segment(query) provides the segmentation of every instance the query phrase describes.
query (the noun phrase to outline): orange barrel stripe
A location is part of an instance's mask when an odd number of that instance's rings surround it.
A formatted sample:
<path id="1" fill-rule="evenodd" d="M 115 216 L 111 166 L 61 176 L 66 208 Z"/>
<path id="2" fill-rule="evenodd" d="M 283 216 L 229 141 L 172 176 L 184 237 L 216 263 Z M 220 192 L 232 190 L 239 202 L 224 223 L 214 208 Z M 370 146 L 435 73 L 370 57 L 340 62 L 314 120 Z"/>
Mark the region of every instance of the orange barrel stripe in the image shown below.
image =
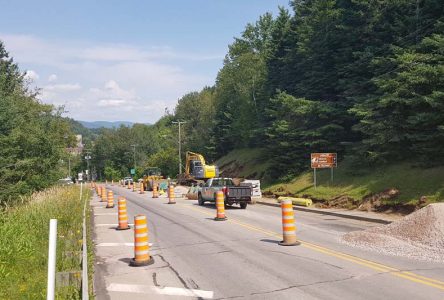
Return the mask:
<path id="1" fill-rule="evenodd" d="M 118 225 L 117 229 L 120 230 L 122 230 L 129 229 L 127 213 L 126 206 L 126 200 L 124 197 L 120 196 L 118 198 Z"/>
<path id="2" fill-rule="evenodd" d="M 296 234 L 296 230 L 294 214 L 293 205 L 291 200 L 282 200 L 281 204 L 282 214 L 283 241 L 279 243 L 282 245 L 296 245 L 301 244 L 297 241 Z"/>
<path id="3" fill-rule="evenodd" d="M 152 198 L 157 198 L 159 197 L 158 188 L 157 184 L 154 184 L 153 187 L 153 193 Z"/>
<path id="4" fill-rule="evenodd" d="M 134 247 L 135 255 L 134 260 L 137 262 L 142 262 L 150 260 L 149 250 L 148 237 L 148 231 L 146 217 L 145 215 L 139 215 L 134 216 Z"/>
<path id="5" fill-rule="evenodd" d="M 114 198 L 113 191 L 109 190 L 108 193 L 107 204 L 106 208 L 113 208 L 114 206 Z"/>
<path id="6" fill-rule="evenodd" d="M 169 186 L 168 194 L 169 200 L 168 204 L 174 204 L 176 203 L 175 198 L 174 186 L 172 185 Z"/>
<path id="7" fill-rule="evenodd" d="M 221 191 L 217 191 L 216 194 L 216 204 L 217 214 L 215 220 L 224 220 L 226 219 L 225 212 L 224 197 L 224 193 Z"/>

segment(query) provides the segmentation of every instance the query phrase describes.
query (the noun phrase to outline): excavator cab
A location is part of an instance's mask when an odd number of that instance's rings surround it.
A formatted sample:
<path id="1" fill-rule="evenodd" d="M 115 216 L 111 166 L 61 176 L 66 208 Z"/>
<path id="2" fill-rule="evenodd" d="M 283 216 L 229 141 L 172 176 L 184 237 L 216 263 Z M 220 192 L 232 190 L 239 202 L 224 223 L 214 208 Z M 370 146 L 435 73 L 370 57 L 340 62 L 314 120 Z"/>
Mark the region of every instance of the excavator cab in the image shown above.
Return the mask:
<path id="1" fill-rule="evenodd" d="M 200 153 L 187 152 L 186 157 L 185 173 L 178 176 L 178 181 L 182 183 L 190 183 L 202 180 L 205 180 L 219 176 L 219 171 L 216 165 L 206 165 L 204 157 Z"/>

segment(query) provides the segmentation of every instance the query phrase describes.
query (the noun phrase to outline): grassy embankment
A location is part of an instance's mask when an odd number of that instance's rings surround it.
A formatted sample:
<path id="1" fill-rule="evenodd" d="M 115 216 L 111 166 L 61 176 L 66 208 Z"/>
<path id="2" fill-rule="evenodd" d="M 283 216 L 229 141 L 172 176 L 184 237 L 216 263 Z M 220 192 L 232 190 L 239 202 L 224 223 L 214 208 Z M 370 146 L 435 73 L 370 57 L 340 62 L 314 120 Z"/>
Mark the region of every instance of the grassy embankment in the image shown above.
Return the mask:
<path id="1" fill-rule="evenodd" d="M 428 202 L 444 201 L 444 166 L 424 169 L 406 164 L 399 164 L 369 169 L 358 169 L 349 162 L 345 161 L 339 163 L 338 168 L 334 170 L 334 181 L 330 182 L 330 169 L 318 170 L 317 175 L 317 189 L 313 185 L 313 171 L 305 172 L 285 183 L 280 182 L 263 185 L 263 191 L 277 195 L 289 195 L 299 197 L 310 197 L 317 200 L 322 200 L 328 203 L 339 197 L 348 197 L 356 200 L 349 204 L 349 208 L 355 207 L 368 195 L 380 193 L 391 188 L 399 190 L 399 195 L 389 200 L 382 200 L 388 205 L 416 205 L 422 196 L 426 196 Z M 260 160 L 260 150 L 243 149 L 234 151 L 222 158 L 217 162 L 219 166 L 227 165 L 232 167 L 230 176 L 248 177 L 254 178 L 249 174 L 262 174 L 272 162 Z M 234 166 L 238 166 L 238 173 L 232 171 Z"/>
<path id="2" fill-rule="evenodd" d="M 80 186 L 71 186 L 69 187 L 56 187 L 37 193 L 13 207 L 1 212 L 0 225 L 0 299 L 46 299 L 49 221 L 52 217 L 58 220 L 57 241 L 57 261 L 56 272 L 81 271 L 79 255 L 81 255 L 83 208 L 84 201 L 89 201 L 90 193 L 89 189 L 84 189 L 82 202 L 80 200 Z M 81 299 L 81 295 L 77 287 L 73 286 L 57 287 L 57 299 Z M 92 272 L 92 249 L 90 246 L 89 255 L 90 279 Z M 89 220 L 89 208 L 87 204 L 87 220 Z"/>

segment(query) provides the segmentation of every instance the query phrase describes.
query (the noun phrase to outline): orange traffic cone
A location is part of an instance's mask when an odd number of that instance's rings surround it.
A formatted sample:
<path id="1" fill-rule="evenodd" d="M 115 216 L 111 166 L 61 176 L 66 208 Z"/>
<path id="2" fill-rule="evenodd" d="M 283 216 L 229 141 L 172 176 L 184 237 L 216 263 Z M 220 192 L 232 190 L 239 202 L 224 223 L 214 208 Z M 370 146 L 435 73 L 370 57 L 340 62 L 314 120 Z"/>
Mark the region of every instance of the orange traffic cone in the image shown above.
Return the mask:
<path id="1" fill-rule="evenodd" d="M 296 234 L 296 230 L 294 214 L 293 206 L 291 200 L 282 200 L 281 203 L 282 215 L 283 237 L 283 241 L 279 242 L 279 245 L 288 246 L 300 245 L 300 241 L 297 241 Z"/>
<path id="2" fill-rule="evenodd" d="M 176 204 L 175 197 L 174 187 L 175 186 L 171 185 L 169 187 L 168 193 L 168 197 L 169 199 L 168 204 Z"/>
<path id="3" fill-rule="evenodd" d="M 101 198 L 101 202 L 106 202 L 107 200 L 107 191 L 105 187 L 102 187 Z"/>
<path id="4" fill-rule="evenodd" d="M 108 193 L 107 200 L 107 204 L 106 208 L 113 208 L 114 206 L 114 200 L 113 191 L 109 190 Z"/>
<path id="5" fill-rule="evenodd" d="M 221 191 L 217 191 L 216 196 L 216 204 L 217 214 L 215 218 L 216 221 L 224 221 L 227 219 L 225 215 L 224 198 L 224 193 Z"/>
<path id="6" fill-rule="evenodd" d="M 128 224 L 128 220 L 126 206 L 126 200 L 124 197 L 120 196 L 118 198 L 118 228 L 117 226 L 116 230 L 125 230 L 130 229 L 130 226 Z"/>
<path id="7" fill-rule="evenodd" d="M 153 193 L 152 198 L 157 198 L 159 197 L 158 188 L 157 184 L 154 184 L 153 187 Z"/>
<path id="8" fill-rule="evenodd" d="M 148 232 L 146 217 L 145 215 L 139 215 L 134 216 L 134 246 L 135 256 L 130 262 L 130 266 L 145 266 L 154 263 L 154 259 L 149 255 Z"/>

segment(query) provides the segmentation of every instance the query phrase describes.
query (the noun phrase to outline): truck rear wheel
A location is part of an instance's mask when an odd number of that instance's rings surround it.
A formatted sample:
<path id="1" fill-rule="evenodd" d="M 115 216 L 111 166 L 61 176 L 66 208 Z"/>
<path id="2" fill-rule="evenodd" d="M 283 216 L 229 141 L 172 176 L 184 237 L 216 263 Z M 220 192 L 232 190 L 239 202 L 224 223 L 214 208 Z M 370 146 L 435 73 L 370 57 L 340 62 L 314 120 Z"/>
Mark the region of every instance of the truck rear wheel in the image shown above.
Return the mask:
<path id="1" fill-rule="evenodd" d="M 241 210 L 242 209 L 246 209 L 247 205 L 247 202 L 241 202 L 240 205 Z"/>

